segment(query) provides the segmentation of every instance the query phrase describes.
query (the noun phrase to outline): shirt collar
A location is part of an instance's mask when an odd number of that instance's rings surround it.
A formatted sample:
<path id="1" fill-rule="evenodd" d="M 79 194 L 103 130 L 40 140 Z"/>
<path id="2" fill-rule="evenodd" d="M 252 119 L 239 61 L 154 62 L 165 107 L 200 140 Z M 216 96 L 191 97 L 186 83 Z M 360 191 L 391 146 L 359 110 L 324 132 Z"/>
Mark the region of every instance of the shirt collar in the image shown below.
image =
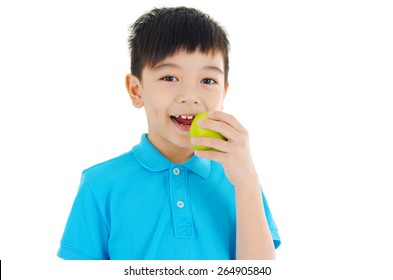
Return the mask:
<path id="1" fill-rule="evenodd" d="M 170 161 L 157 150 L 150 142 L 147 137 L 147 134 L 143 134 L 141 138 L 140 144 L 134 146 L 132 150 L 136 158 L 141 165 L 147 169 L 151 171 L 156 172 L 162 171 L 168 169 L 174 165 L 179 166 L 183 166 L 205 179 L 208 177 L 210 170 L 210 161 L 206 159 L 200 158 L 194 155 L 186 162 L 182 164 L 175 164 Z"/>

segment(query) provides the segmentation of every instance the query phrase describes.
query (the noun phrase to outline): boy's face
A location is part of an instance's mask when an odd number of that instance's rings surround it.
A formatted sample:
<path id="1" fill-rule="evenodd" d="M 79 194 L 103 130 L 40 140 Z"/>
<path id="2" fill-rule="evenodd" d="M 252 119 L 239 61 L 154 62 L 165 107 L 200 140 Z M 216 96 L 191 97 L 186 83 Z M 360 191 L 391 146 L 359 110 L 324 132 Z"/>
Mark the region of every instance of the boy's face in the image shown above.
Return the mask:
<path id="1" fill-rule="evenodd" d="M 148 122 L 148 136 L 150 141 L 159 149 L 179 150 L 175 148 L 184 148 L 188 151 L 192 151 L 189 135 L 190 124 L 194 116 L 200 112 L 209 111 L 220 111 L 226 94 L 227 88 L 224 78 L 224 60 L 221 52 L 203 54 L 198 51 L 192 53 L 188 53 L 184 51 L 179 51 L 172 56 L 168 57 L 156 65 L 152 68 L 145 67 L 142 72 L 142 79 L 139 80 L 131 74 L 127 76 L 126 81 L 127 87 L 134 106 L 140 108 L 144 105 Z"/>

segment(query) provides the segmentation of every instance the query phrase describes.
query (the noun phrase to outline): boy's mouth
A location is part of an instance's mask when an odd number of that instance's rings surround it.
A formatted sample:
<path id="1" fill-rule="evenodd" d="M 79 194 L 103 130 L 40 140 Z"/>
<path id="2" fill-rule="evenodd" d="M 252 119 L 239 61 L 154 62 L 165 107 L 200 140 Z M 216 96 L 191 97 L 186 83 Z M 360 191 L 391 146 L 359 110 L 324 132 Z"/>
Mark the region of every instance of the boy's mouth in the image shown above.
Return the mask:
<path id="1" fill-rule="evenodd" d="M 175 126 L 181 130 L 185 131 L 189 131 L 190 127 L 192 122 L 195 117 L 195 115 L 171 115 L 170 117 Z"/>

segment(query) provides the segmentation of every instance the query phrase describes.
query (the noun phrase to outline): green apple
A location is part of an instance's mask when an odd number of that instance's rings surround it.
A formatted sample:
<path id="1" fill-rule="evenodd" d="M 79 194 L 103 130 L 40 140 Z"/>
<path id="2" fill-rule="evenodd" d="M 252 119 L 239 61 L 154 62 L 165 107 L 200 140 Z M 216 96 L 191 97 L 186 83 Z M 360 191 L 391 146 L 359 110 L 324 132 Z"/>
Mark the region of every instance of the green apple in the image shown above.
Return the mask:
<path id="1" fill-rule="evenodd" d="M 223 135 L 215 131 L 210 130 L 208 129 L 200 128 L 198 125 L 198 121 L 201 120 L 205 120 L 209 119 L 208 116 L 208 112 L 204 112 L 197 114 L 193 120 L 190 127 L 190 138 L 197 137 L 209 137 L 227 140 Z M 201 146 L 193 145 L 194 150 L 216 150 L 212 148 L 205 146 Z"/>

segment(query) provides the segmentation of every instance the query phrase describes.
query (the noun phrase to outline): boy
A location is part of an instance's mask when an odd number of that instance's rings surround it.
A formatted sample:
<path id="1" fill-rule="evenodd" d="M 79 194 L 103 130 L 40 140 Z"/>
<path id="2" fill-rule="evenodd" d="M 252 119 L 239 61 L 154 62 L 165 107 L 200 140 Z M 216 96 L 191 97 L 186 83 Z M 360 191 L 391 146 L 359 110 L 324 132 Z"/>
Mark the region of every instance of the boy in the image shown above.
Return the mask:
<path id="1" fill-rule="evenodd" d="M 85 170 L 82 175 L 81 184 L 70 214 L 57 256 L 66 259 L 275 259 L 275 249 L 281 242 L 266 200 L 261 191 L 249 148 L 247 132 L 233 116 L 220 112 L 228 87 L 228 59 L 229 43 L 223 29 L 208 16 L 195 9 L 181 7 L 155 9 L 140 17 L 131 28 L 129 43 L 131 54 L 131 74 L 126 75 L 126 86 L 133 105 L 137 108 L 144 107 L 148 122 L 148 134 L 142 134 L 141 143 L 125 154 Z M 220 132 L 227 140 L 200 137 L 189 139 L 190 123 L 196 114 L 208 110 L 210 120 L 201 121 L 198 126 Z M 207 146 L 216 149 L 194 151 L 191 144 Z"/>

